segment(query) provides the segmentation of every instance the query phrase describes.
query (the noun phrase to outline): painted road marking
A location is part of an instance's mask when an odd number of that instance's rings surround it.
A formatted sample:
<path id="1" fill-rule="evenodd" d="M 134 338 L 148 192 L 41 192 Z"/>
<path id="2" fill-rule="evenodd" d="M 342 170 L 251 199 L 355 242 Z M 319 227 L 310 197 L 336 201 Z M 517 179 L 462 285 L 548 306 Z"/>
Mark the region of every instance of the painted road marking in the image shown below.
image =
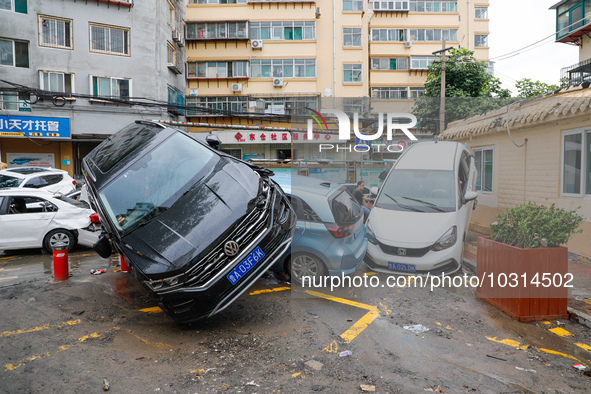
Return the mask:
<path id="1" fill-rule="evenodd" d="M 368 310 L 369 311 L 340 336 L 346 341 L 344 342 L 349 343 L 354 339 L 378 317 L 379 317 L 380 313 L 377 307 L 352 301 L 313 291 L 307 289 L 306 293 L 317 297 L 344 304 Z"/>
<path id="2" fill-rule="evenodd" d="M 267 293 L 283 291 L 292 289 L 290 288 L 292 287 L 279 287 L 277 288 L 260 290 L 249 293 L 249 295 L 255 295 Z"/>
<path id="3" fill-rule="evenodd" d="M 521 345 L 519 342 L 507 339 L 499 340 L 495 337 L 487 337 L 488 340 L 524 350 L 529 348 L 529 345 Z M 570 355 L 560 352 L 548 349 L 533 347 L 539 352 L 544 352 L 548 354 L 557 355 L 569 359 L 576 361 L 586 366 L 589 366 L 582 362 L 578 359 Z"/>
<path id="4" fill-rule="evenodd" d="M 138 310 L 141 312 L 150 313 L 159 313 L 164 311 L 159 307 L 157 306 L 155 307 L 151 307 Z"/>
<path id="5" fill-rule="evenodd" d="M 12 276 L 10 277 L 4 277 L 0 278 L 0 281 L 4 281 L 9 280 L 16 279 L 19 277 L 17 276 Z"/>
<path id="6" fill-rule="evenodd" d="M 586 345 L 581 343 L 575 343 L 575 345 L 589 352 L 591 352 L 591 346 Z"/>
<path id="7" fill-rule="evenodd" d="M 488 340 L 506 345 L 516 348 L 520 349 L 525 350 L 529 348 L 529 345 L 522 345 L 519 342 L 508 339 L 499 340 L 497 337 L 487 337 Z"/>
<path id="8" fill-rule="evenodd" d="M 27 333 L 40 331 L 49 329 L 54 328 L 60 328 L 66 326 L 70 326 L 81 323 L 81 319 L 76 319 L 78 320 L 73 320 L 61 323 L 56 325 L 52 325 L 48 324 L 41 326 L 28 329 L 21 329 L 13 331 L 7 331 L 0 333 L 0 338 L 5 337 Z"/>
<path id="9" fill-rule="evenodd" d="M 549 329 L 548 331 L 552 332 L 557 335 L 563 337 L 569 337 L 574 336 L 573 334 L 566 330 L 560 327 L 556 327 L 556 328 Z"/>
<path id="10" fill-rule="evenodd" d="M 536 348 L 537 350 L 550 354 L 561 356 L 566 358 L 571 359 L 588 367 L 588 365 L 582 362 L 578 359 L 574 357 L 567 354 L 551 350 L 542 348 Z"/>
<path id="11" fill-rule="evenodd" d="M 78 338 L 79 343 L 80 342 L 83 342 L 91 338 L 98 338 L 99 336 L 99 334 L 95 332 L 89 335 L 83 336 L 85 337 Z"/>

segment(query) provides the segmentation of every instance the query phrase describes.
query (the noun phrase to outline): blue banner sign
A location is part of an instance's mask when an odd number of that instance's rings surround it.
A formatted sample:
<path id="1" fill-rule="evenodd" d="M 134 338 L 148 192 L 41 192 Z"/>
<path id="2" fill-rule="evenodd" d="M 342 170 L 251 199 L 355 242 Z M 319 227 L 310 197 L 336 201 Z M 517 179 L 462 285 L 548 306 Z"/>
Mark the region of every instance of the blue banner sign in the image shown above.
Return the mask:
<path id="1" fill-rule="evenodd" d="M 0 115 L 0 137 L 21 137 L 56 138 L 67 139 L 71 137 L 70 128 L 70 118 L 61 118 L 47 117 Z"/>

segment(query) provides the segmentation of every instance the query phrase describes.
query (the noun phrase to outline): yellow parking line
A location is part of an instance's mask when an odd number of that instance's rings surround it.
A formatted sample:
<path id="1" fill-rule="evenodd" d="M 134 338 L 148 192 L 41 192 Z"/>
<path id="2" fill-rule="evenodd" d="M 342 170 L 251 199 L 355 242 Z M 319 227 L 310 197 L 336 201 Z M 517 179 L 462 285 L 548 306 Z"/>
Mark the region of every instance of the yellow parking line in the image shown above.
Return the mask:
<path id="1" fill-rule="evenodd" d="M 575 343 L 575 345 L 589 352 L 591 352 L 591 346 L 586 345 L 581 343 Z"/>
<path id="2" fill-rule="evenodd" d="M 551 350 L 542 348 L 536 348 L 540 351 L 550 354 L 561 356 L 566 358 L 571 359 L 588 367 L 589 366 L 585 364 L 578 359 L 574 357 L 567 354 Z"/>
<path id="3" fill-rule="evenodd" d="M 566 330 L 559 327 L 555 327 L 557 328 L 549 329 L 550 332 L 552 332 L 557 335 L 563 337 L 568 337 L 575 336 Z"/>
<path id="4" fill-rule="evenodd" d="M 292 288 L 290 287 L 279 287 L 277 288 L 260 290 L 249 293 L 249 295 L 256 295 L 266 293 L 277 292 L 282 291 L 289 290 Z"/>
<path id="5" fill-rule="evenodd" d="M 519 342 L 508 339 L 498 340 L 497 337 L 487 337 L 488 340 L 506 345 L 520 349 L 524 350 L 530 347 L 528 346 L 530 345 L 522 345 Z"/>
<path id="6" fill-rule="evenodd" d="M 157 306 L 155 307 L 151 307 L 138 310 L 141 312 L 150 313 L 159 313 L 164 311 L 159 307 Z"/>
<path id="7" fill-rule="evenodd" d="M 41 326 L 28 329 L 21 329 L 13 331 L 7 331 L 0 333 L 0 337 L 6 337 L 14 335 L 40 331 L 45 330 L 52 328 L 60 328 L 68 325 L 72 326 L 81 322 L 80 318 L 76 320 L 73 320 L 61 323 L 56 325 L 52 325 L 48 324 Z"/>
<path id="8" fill-rule="evenodd" d="M 12 276 L 10 277 L 4 277 L 0 278 L 0 281 L 4 281 L 9 280 L 16 279 L 19 277 L 17 276 Z"/>
<path id="9" fill-rule="evenodd" d="M 377 307 L 364 304 L 337 297 L 309 290 L 306 290 L 306 293 L 321 298 L 325 298 L 325 299 L 337 302 L 356 307 L 368 310 L 372 310 Z"/>
<path id="10" fill-rule="evenodd" d="M 91 338 L 98 338 L 99 336 L 99 334 L 95 332 L 89 335 L 83 336 L 85 337 L 78 338 L 79 343 L 80 342 L 83 342 Z"/>

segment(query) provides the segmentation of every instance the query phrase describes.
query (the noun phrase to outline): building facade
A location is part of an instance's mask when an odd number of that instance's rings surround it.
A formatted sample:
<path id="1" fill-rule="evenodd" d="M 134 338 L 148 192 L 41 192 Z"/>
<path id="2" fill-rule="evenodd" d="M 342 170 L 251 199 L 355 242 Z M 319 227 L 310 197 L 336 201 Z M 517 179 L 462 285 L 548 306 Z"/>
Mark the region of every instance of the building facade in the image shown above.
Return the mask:
<path id="1" fill-rule="evenodd" d="M 185 13 L 184 2 L 175 0 L 107 0 L 73 1 L 4 0 L 0 2 L 0 123 L 0 159 L 11 167 L 23 161 L 13 159 L 18 156 L 33 158 L 44 155 L 45 163 L 69 171 L 72 175 L 80 176 L 80 160 L 104 138 L 137 119 L 182 119 L 186 84 L 184 72 L 185 53 L 183 36 Z"/>
<path id="2" fill-rule="evenodd" d="M 350 114 L 356 112 L 367 116 L 381 112 L 409 112 L 413 100 L 423 93 L 428 67 L 437 57 L 431 53 L 441 49 L 444 41 L 447 47 L 463 47 L 474 50 L 477 60 L 488 61 L 488 1 L 460 0 L 456 1 L 422 0 L 387 1 L 347 0 L 320 1 L 303 0 L 189 0 L 186 13 L 187 77 L 187 105 L 196 107 L 186 113 L 191 122 L 224 125 L 265 125 L 289 127 L 289 116 L 309 113 L 309 109 L 339 108 Z M 285 159 L 289 145 L 286 141 L 268 141 L 264 134 L 255 134 L 255 140 L 234 138 L 231 130 L 218 133 L 231 141 L 223 148 L 240 157 L 256 156 L 267 159 Z M 212 127 L 190 129 L 195 131 L 216 130 Z M 320 141 L 327 142 L 322 134 L 318 134 Z"/>

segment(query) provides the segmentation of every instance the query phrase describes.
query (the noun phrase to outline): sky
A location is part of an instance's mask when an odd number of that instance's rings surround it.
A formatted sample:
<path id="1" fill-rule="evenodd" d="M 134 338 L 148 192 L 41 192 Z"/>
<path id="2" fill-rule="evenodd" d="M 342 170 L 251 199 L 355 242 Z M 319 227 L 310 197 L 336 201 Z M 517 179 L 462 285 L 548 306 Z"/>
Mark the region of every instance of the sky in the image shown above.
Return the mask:
<path id="1" fill-rule="evenodd" d="M 507 88 L 516 94 L 515 82 L 524 78 L 528 78 L 550 84 L 555 84 L 559 82 L 561 69 L 578 63 L 578 47 L 573 45 L 555 42 L 556 18 L 556 10 L 549 10 L 550 6 L 556 4 L 560 0 L 489 0 L 489 35 L 490 59 L 495 62 L 495 76 L 499 78 L 503 84 L 503 88 Z M 553 34 L 553 36 L 531 47 L 522 50 L 515 56 L 503 59 L 502 56 L 540 41 Z"/>

